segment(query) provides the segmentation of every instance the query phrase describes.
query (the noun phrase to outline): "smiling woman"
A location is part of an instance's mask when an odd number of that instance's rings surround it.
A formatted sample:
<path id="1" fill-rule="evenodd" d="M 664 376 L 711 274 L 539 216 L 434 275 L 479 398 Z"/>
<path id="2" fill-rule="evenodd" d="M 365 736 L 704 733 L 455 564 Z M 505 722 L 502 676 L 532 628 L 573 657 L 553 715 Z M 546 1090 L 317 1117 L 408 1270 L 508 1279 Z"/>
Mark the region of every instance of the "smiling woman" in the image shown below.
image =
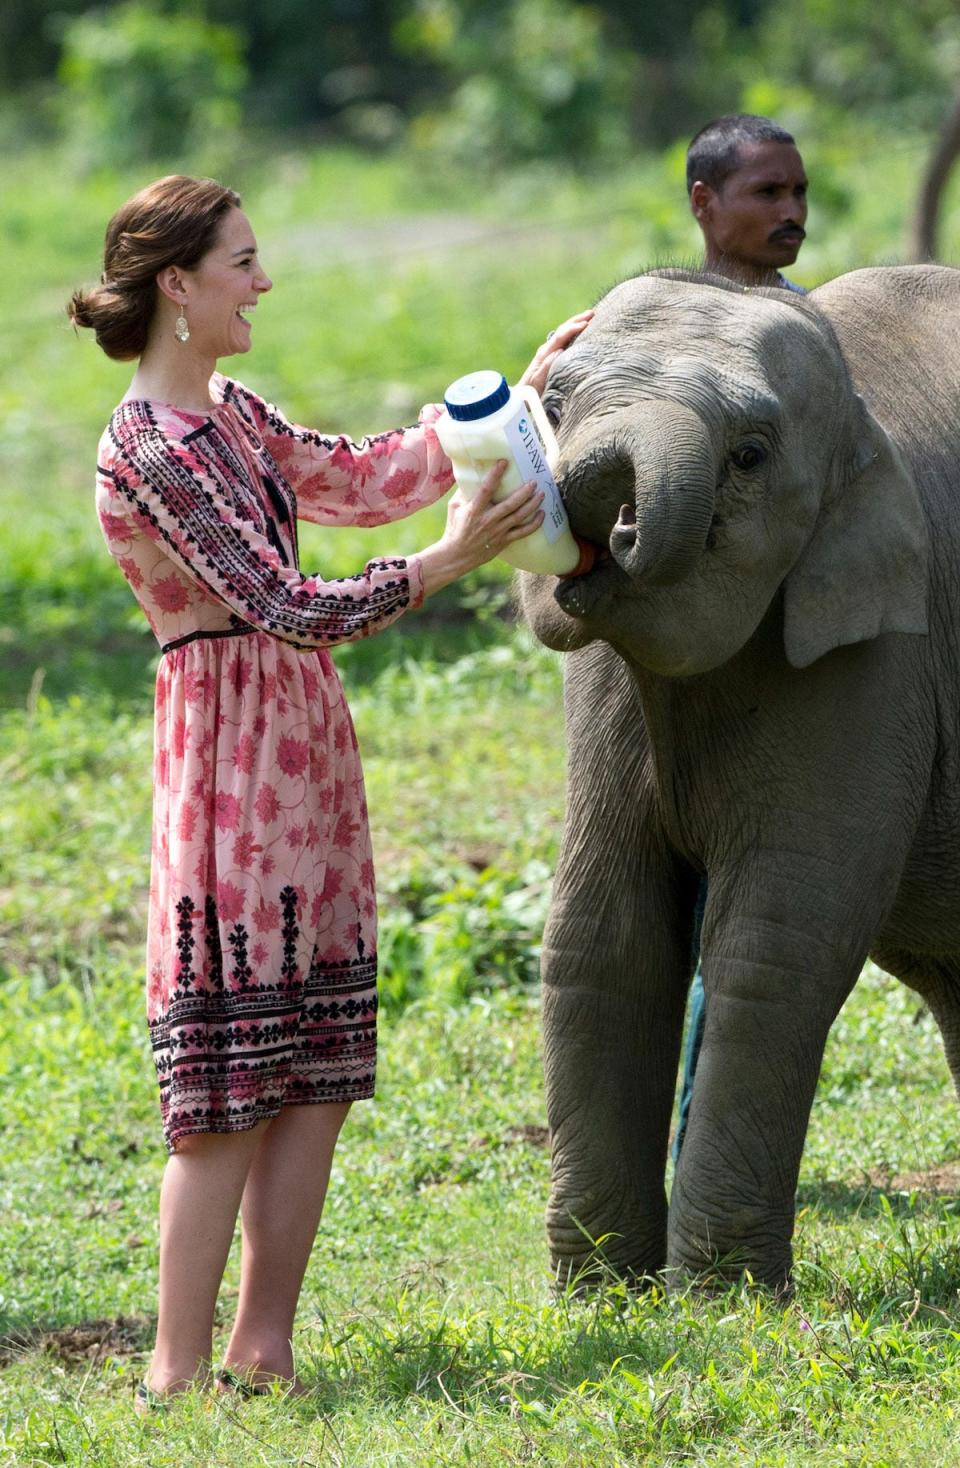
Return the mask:
<path id="1" fill-rule="evenodd" d="M 164 300 L 158 303 L 158 313 L 177 311 L 174 333 L 181 345 L 191 345 L 177 363 L 179 383 L 186 387 L 188 370 L 195 366 L 198 397 L 209 399 L 209 360 L 249 350 L 252 328 L 244 313 L 254 310 L 261 294 L 271 289 L 272 282 L 259 265 L 256 242 L 249 222 L 239 207 L 230 209 L 221 222 L 214 243 L 192 271 L 174 263 L 158 273 L 156 285 Z M 139 379 L 149 379 L 154 363 L 146 353 L 131 391 L 136 392 Z"/>
<path id="2" fill-rule="evenodd" d="M 349 1104 L 373 1093 L 376 1046 L 376 915 L 374 878 L 361 767 L 349 712 L 327 648 L 380 631 L 432 593 L 539 527 L 542 495 L 529 483 L 494 505 L 502 464 L 490 472 L 472 503 L 453 496 L 443 537 L 416 556 L 373 560 L 355 576 L 333 582 L 299 570 L 296 517 L 328 525 L 384 525 L 436 500 L 451 487 L 451 469 L 432 428 L 440 408 L 424 407 L 418 424 L 354 443 L 291 424 L 278 409 L 216 369 L 218 358 L 250 351 L 250 312 L 272 285 L 257 257 L 256 239 L 237 195 L 213 181 L 174 176 L 153 183 L 120 209 L 107 229 L 102 285 L 73 295 L 69 310 L 75 324 L 92 327 L 108 356 L 139 361 L 132 382 L 100 440 L 97 492 L 103 534 L 163 648 L 156 688 L 153 851 L 147 961 L 147 1005 L 169 1159 L 161 1197 L 160 1302 L 156 1351 L 138 1401 L 144 1411 L 208 1372 L 215 1302 L 242 1195 L 243 1241 L 239 1308 L 220 1381 L 229 1389 L 293 1377 L 291 1334 L 300 1285 L 322 1208 L 334 1147 Z M 586 323 L 579 318 L 560 327 L 524 378 L 539 389 L 554 358 Z"/>

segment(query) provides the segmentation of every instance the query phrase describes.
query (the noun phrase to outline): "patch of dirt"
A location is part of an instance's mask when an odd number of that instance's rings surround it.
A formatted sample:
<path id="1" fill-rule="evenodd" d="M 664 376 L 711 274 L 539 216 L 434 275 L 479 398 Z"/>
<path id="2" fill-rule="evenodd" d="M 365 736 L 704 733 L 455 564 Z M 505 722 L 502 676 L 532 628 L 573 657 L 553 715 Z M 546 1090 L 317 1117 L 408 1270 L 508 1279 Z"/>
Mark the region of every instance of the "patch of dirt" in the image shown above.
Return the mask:
<path id="1" fill-rule="evenodd" d="M 66 1363 L 101 1360 L 108 1356 L 126 1356 L 138 1354 L 148 1348 L 153 1329 L 152 1323 L 141 1317 L 118 1316 L 112 1319 L 88 1321 L 48 1330 L 39 1327 L 15 1331 L 0 1340 L 0 1366 L 7 1365 L 25 1351 L 46 1350 Z"/>
<path id="2" fill-rule="evenodd" d="M 475 872 L 479 873 L 495 865 L 502 852 L 488 844 L 456 844 L 452 849 L 452 853 L 455 859 L 461 861 Z"/>
<path id="3" fill-rule="evenodd" d="M 549 1130 L 544 1126 L 532 1124 L 514 1124 L 498 1136 L 492 1136 L 488 1133 L 476 1135 L 467 1143 L 468 1151 L 472 1153 L 521 1144 L 540 1149 L 549 1147 Z"/>
<path id="4" fill-rule="evenodd" d="M 282 238 L 271 242 L 271 260 L 314 271 L 318 264 L 337 265 L 456 255 L 473 250 L 493 254 L 507 250 L 541 252 L 545 239 L 554 238 L 567 242 L 569 246 L 596 249 L 598 229 L 609 230 L 609 222 L 590 219 L 547 221 L 542 218 L 518 221 L 513 226 L 461 214 L 438 213 L 407 216 L 400 215 L 350 222 L 311 223 L 285 230 Z"/>
<path id="5" fill-rule="evenodd" d="M 925 1171 L 909 1172 L 892 1176 L 887 1172 L 876 1170 L 869 1174 L 871 1183 L 884 1191 L 905 1192 L 917 1192 L 949 1195 L 960 1194 L 960 1160 L 944 1163 Z"/>
<path id="6" fill-rule="evenodd" d="M 531 1124 L 519 1124 L 510 1127 L 505 1134 L 505 1140 L 509 1143 L 524 1143 L 533 1147 L 544 1148 L 549 1146 L 549 1130 L 546 1126 Z"/>

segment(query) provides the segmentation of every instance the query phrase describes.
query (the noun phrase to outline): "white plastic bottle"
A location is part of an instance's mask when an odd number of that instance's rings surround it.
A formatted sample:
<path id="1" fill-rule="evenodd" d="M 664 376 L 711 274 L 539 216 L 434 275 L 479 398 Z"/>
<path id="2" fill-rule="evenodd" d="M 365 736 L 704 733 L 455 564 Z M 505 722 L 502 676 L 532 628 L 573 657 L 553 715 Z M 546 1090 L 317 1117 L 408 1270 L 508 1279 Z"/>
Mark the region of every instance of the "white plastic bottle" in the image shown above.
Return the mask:
<path id="1" fill-rule="evenodd" d="M 563 576 L 582 574 L 593 564 L 593 546 L 574 537 L 551 469 L 558 457 L 558 446 L 535 389 L 526 385 L 510 388 L 500 372 L 479 371 L 457 379 L 445 392 L 445 411 L 434 425 L 441 445 L 451 460 L 459 489 L 467 499 L 473 500 L 485 475 L 498 459 L 509 461 L 494 497 L 499 502 L 523 484 L 535 480 L 544 494 L 544 520 L 540 527 L 507 547 L 501 557 L 521 570 Z"/>

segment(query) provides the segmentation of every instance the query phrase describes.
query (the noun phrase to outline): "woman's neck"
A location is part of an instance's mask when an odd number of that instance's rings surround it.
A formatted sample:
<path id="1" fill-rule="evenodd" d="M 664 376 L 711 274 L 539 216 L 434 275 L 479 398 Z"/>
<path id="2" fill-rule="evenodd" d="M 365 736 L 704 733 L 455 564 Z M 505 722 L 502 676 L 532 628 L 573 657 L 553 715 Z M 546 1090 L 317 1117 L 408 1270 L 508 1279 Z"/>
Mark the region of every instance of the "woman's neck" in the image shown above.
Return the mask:
<path id="1" fill-rule="evenodd" d="M 190 412 L 207 413 L 215 404 L 211 392 L 211 379 L 216 368 L 216 361 L 191 350 L 191 344 L 174 341 L 149 343 L 140 359 L 126 396 L 127 400 L 144 398 L 166 403 Z"/>

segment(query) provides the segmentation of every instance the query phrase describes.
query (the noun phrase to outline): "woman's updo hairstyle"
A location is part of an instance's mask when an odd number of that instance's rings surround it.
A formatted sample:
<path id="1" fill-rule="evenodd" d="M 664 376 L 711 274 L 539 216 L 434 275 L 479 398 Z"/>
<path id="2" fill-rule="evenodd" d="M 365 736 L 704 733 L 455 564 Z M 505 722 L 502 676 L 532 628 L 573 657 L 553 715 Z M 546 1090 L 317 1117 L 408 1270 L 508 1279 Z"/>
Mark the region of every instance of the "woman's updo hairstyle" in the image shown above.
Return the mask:
<path id="1" fill-rule="evenodd" d="M 66 311 L 75 326 L 93 328 L 98 344 L 110 358 L 123 361 L 140 357 L 146 346 L 157 300 L 156 275 L 167 266 L 174 265 L 193 270 L 213 244 L 221 219 L 233 207 L 240 207 L 240 196 L 213 180 L 173 175 L 154 181 L 119 208 L 107 227 L 104 250 L 104 268 L 99 287 L 74 292 Z"/>

